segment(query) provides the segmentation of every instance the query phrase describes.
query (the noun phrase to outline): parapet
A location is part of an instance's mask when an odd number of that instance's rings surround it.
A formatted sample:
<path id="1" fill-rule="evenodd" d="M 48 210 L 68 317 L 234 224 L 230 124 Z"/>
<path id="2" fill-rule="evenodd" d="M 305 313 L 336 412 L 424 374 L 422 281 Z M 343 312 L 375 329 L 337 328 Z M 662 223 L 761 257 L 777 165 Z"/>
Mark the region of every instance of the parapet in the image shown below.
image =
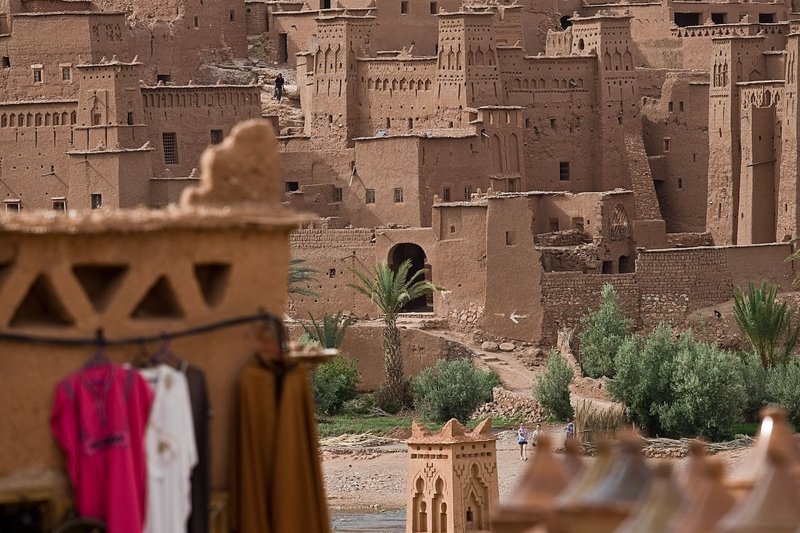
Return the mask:
<path id="1" fill-rule="evenodd" d="M 450 419 L 437 434 L 433 434 L 417 421 L 414 421 L 412 425 L 412 436 L 405 442 L 409 445 L 448 444 L 482 442 L 491 442 L 496 441 L 496 437 L 492 432 L 492 423 L 491 418 L 486 418 L 473 430 L 468 432 L 462 424 L 456 419 Z"/>

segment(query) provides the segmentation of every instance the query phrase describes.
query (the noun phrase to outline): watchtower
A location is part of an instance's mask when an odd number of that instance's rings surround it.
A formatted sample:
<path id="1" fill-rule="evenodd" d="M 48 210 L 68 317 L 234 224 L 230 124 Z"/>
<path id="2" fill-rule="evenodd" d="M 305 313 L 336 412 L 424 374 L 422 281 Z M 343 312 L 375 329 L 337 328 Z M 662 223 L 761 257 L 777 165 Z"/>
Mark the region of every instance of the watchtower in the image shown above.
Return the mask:
<path id="1" fill-rule="evenodd" d="M 408 476 L 406 533 L 459 533 L 467 531 L 490 532 L 490 518 L 499 501 L 496 454 L 496 438 L 491 431 L 491 419 L 485 419 L 474 431 L 467 433 L 458 420 L 452 419 L 435 436 L 415 421 L 411 437 L 407 442 L 409 457 Z"/>

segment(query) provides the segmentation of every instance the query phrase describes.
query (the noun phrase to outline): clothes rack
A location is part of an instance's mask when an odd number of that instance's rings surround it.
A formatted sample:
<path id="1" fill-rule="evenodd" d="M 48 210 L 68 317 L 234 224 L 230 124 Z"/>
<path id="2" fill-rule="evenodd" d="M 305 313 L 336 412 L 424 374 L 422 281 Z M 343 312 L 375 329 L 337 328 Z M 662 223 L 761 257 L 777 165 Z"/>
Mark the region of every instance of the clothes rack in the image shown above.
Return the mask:
<path id="1" fill-rule="evenodd" d="M 172 339 L 197 335 L 213 331 L 237 326 L 250 323 L 263 322 L 272 323 L 277 326 L 280 333 L 284 330 L 282 320 L 275 316 L 266 312 L 261 311 L 255 314 L 236 317 L 169 332 L 161 330 L 157 333 L 148 335 L 123 337 L 115 339 L 106 338 L 102 328 L 98 329 L 96 335 L 91 337 L 58 337 L 16 333 L 0 332 L 0 341 L 6 341 L 22 343 L 67 346 L 114 346 L 131 345 L 161 341 L 167 338 Z"/>

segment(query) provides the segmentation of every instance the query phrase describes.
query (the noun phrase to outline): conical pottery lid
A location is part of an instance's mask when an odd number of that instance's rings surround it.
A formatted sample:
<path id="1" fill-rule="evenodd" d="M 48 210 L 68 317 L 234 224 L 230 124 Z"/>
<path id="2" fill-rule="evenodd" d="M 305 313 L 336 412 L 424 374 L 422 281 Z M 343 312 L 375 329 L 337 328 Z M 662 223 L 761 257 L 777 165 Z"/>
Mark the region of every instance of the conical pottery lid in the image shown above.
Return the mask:
<path id="1" fill-rule="evenodd" d="M 581 456 L 581 445 L 577 439 L 566 439 L 565 444 L 565 455 L 563 461 L 564 466 L 570 481 L 579 477 L 584 470 L 585 465 Z"/>
<path id="2" fill-rule="evenodd" d="M 723 485 L 723 479 L 724 463 L 720 460 L 706 459 L 701 473 L 702 477 L 696 481 L 697 487 L 685 499 L 684 504 L 676 514 L 668 529 L 669 533 L 706 533 L 712 530 L 717 523 L 731 508 L 736 501 Z"/>
<path id="3" fill-rule="evenodd" d="M 721 521 L 718 530 L 722 533 L 795 533 L 800 526 L 800 505 L 798 505 L 798 483 L 789 473 L 787 456 L 779 449 L 768 449 L 766 465 L 758 478 L 754 487 L 747 497 L 729 512 Z"/>
<path id="4" fill-rule="evenodd" d="M 523 474 L 517 486 L 508 499 L 507 507 L 538 509 L 547 508 L 551 506 L 555 498 L 562 492 L 569 482 L 568 474 L 562 461 L 558 460 L 553 453 L 551 439 L 546 436 L 542 436 L 538 439 L 533 458 Z"/>
<path id="5" fill-rule="evenodd" d="M 620 438 L 620 451 L 618 459 L 603 480 L 598 483 L 593 490 L 587 492 L 583 498 L 582 504 L 593 507 L 606 508 L 631 507 L 648 488 L 653 476 L 641 453 L 642 445 L 641 440 L 638 436 L 631 434 Z"/>
<path id="6" fill-rule="evenodd" d="M 682 497 L 680 489 L 672 478 L 672 465 L 666 461 L 662 461 L 655 466 L 653 479 L 645 496 L 638 501 L 631 514 L 614 533 L 663 533 L 667 531 L 668 524 L 682 504 Z"/>
<path id="7" fill-rule="evenodd" d="M 764 468 L 769 450 L 779 450 L 785 458 L 790 469 L 800 464 L 800 451 L 794 437 L 794 432 L 786 419 L 785 413 L 781 408 L 774 406 L 768 406 L 761 410 L 762 419 L 756 443 L 749 456 L 746 464 L 740 472 L 733 476 L 727 484 L 731 488 L 752 487 L 755 483 L 757 478 Z"/>
<path id="8" fill-rule="evenodd" d="M 689 455 L 686 464 L 677 477 L 678 485 L 691 494 L 694 490 L 699 486 L 700 482 L 705 476 L 706 455 L 707 447 L 706 443 L 702 440 L 692 439 L 689 444 Z"/>
<path id="9" fill-rule="evenodd" d="M 611 443 L 606 440 L 602 440 L 597 443 L 596 455 L 593 462 L 589 466 L 585 468 L 580 476 L 574 478 L 567 487 L 557 499 L 556 504 L 557 507 L 564 507 L 576 502 L 580 501 L 587 492 L 593 490 L 596 485 L 608 474 L 613 462 Z"/>

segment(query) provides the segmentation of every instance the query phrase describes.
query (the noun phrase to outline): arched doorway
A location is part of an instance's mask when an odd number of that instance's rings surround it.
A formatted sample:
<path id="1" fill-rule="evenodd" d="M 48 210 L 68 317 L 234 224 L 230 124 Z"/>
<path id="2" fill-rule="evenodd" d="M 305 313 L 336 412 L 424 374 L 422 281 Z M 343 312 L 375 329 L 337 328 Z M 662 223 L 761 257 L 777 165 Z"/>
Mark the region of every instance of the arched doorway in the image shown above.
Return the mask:
<path id="1" fill-rule="evenodd" d="M 419 245 L 411 243 L 401 243 L 394 246 L 389 253 L 389 265 L 395 271 L 406 260 L 411 260 L 411 268 L 409 272 L 409 277 L 413 275 L 420 270 L 427 269 L 425 279 L 431 282 L 431 266 L 427 264 L 425 251 Z M 420 298 L 411 301 L 404 305 L 400 312 L 433 312 L 433 294 Z"/>

